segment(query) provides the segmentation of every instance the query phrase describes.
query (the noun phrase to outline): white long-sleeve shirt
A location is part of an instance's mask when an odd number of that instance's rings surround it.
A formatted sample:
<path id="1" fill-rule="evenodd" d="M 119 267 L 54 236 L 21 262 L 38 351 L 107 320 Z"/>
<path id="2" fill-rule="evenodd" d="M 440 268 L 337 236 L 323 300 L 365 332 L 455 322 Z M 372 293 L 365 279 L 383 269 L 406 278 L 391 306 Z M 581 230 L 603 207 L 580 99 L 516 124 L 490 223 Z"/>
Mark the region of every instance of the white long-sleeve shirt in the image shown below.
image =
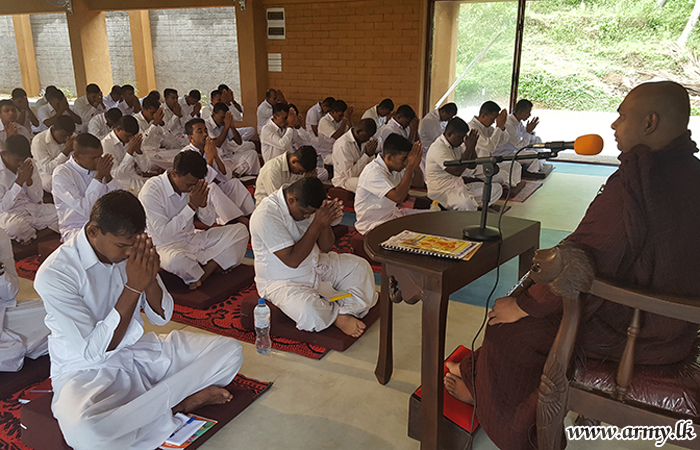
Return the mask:
<path id="1" fill-rule="evenodd" d="M 41 178 L 35 167 L 32 174 L 32 185 L 28 186 L 26 183 L 20 187 L 15 181 L 18 175 L 8 169 L 0 157 L 0 214 L 7 213 L 24 213 L 27 209 L 27 205 L 41 203 L 43 196 L 43 191 L 41 183 Z"/>
<path id="2" fill-rule="evenodd" d="M 105 106 L 106 110 L 108 110 L 113 108 L 117 108 L 120 106 L 118 106 L 120 102 L 114 100 L 111 96 L 109 93 L 103 97 L 103 102 Z"/>
<path id="3" fill-rule="evenodd" d="M 173 186 L 168 177 L 169 171 L 158 176 L 150 178 L 144 185 L 139 195 L 139 199 L 143 205 L 146 212 L 147 224 L 147 230 L 152 239 L 153 243 L 156 247 L 188 242 L 195 233 L 195 229 L 193 219 L 196 212 L 188 206 L 190 193 L 176 193 Z M 208 225 L 213 224 L 216 218 L 216 213 L 208 202 L 206 207 L 198 209 L 196 213 L 200 221 Z"/>
<path id="4" fill-rule="evenodd" d="M 377 131 L 386 124 L 386 116 L 380 116 L 377 110 L 379 105 L 375 105 L 364 112 L 361 119 L 366 119 L 368 118 L 374 120 L 376 124 Z"/>
<path id="5" fill-rule="evenodd" d="M 440 120 L 439 110 L 435 109 L 426 114 L 420 122 L 419 131 L 419 139 L 423 148 L 429 148 L 444 132 L 447 122 Z"/>
<path id="6" fill-rule="evenodd" d="M 387 137 L 391 134 L 398 134 L 407 139 L 409 138 L 411 130 L 409 126 L 405 128 L 399 124 L 393 117 L 388 123 L 379 130 L 378 135 L 378 153 L 381 153 L 383 150 L 383 144 Z"/>
<path id="7" fill-rule="evenodd" d="M 313 132 L 312 126 L 318 126 L 321 118 L 323 114 L 320 102 L 316 102 L 312 107 L 310 107 L 306 114 L 305 122 L 305 126 L 308 131 Z"/>
<path id="8" fill-rule="evenodd" d="M 507 142 L 499 144 L 494 154 L 510 154 L 530 145 L 541 142 L 540 138 L 534 132 L 530 133 L 527 132 L 526 125 L 512 114 L 508 116 L 505 126 L 505 128 L 508 133 L 508 138 Z"/>
<path id="9" fill-rule="evenodd" d="M 47 129 L 36 135 L 31 144 L 31 152 L 35 163 L 35 167 L 40 174 L 44 190 L 48 191 L 52 191 L 52 176 L 55 168 L 69 160 L 69 156 L 62 153 L 65 148 L 65 144 L 60 144 L 54 139 L 50 129 Z"/>
<path id="10" fill-rule="evenodd" d="M 425 179 L 428 191 L 428 195 L 431 199 L 439 201 L 446 204 L 444 200 L 451 189 L 454 189 L 454 180 L 462 177 L 450 174 L 445 169 L 444 162 L 450 160 L 460 160 L 466 148 L 464 142 L 458 147 L 453 147 L 442 134 L 431 146 L 428 150 L 426 158 L 426 166 Z M 468 169 L 461 176 L 469 176 L 475 172 Z"/>
<path id="11" fill-rule="evenodd" d="M 143 137 L 142 144 L 142 149 L 145 151 L 151 151 L 155 152 L 161 148 L 165 132 L 164 126 L 156 125 L 151 120 L 150 122 L 144 117 L 142 112 L 132 115 L 138 122 L 140 131 Z"/>
<path id="12" fill-rule="evenodd" d="M 321 118 L 318 127 L 318 132 L 320 137 L 322 135 L 328 138 L 330 138 L 341 126 L 345 126 L 346 128 L 343 132 L 347 131 L 347 126 L 343 125 L 343 121 L 335 121 L 331 115 L 328 113 Z"/>
<path id="13" fill-rule="evenodd" d="M 186 100 L 184 96 L 177 99 L 181 107 L 183 119 L 183 127 L 190 119 L 197 118 L 201 116 L 201 112 L 195 115 L 192 115 L 195 105 L 189 105 Z"/>
<path id="14" fill-rule="evenodd" d="M 15 123 L 17 128 L 18 134 L 19 134 L 27 138 L 29 142 L 32 142 L 34 135 L 26 127 L 19 123 Z M 0 119 L 0 148 L 4 147 L 4 143 L 7 137 L 7 132 L 4 124 Z"/>
<path id="15" fill-rule="evenodd" d="M 290 169 L 286 152 L 268 161 L 261 169 L 256 181 L 255 198 L 256 204 L 260 204 L 264 198 L 277 190 L 284 185 L 293 183 L 304 176 L 300 174 L 293 174 Z"/>
<path id="16" fill-rule="evenodd" d="M 141 172 L 147 172 L 151 165 L 151 161 L 145 153 L 131 155 L 128 153 L 129 143 L 122 143 L 114 131 L 112 131 L 101 141 L 104 153 L 113 155 L 114 159 L 114 164 L 111 173 L 114 180 L 121 188 L 136 193 L 138 193 L 146 180 L 135 169 L 137 164 Z"/>
<path id="17" fill-rule="evenodd" d="M 98 114 L 92 118 L 89 122 L 87 131 L 101 140 L 105 137 L 111 132 L 112 128 L 108 125 L 104 114 Z"/>
<path id="18" fill-rule="evenodd" d="M 40 123 L 37 131 L 43 131 L 49 128 L 44 123 L 45 120 L 51 118 L 56 115 L 56 110 L 52 107 L 50 103 L 47 103 L 37 109 L 37 118 Z M 68 111 L 64 111 L 62 115 L 70 116 Z"/>
<path id="19" fill-rule="evenodd" d="M 296 130 L 290 127 L 280 128 L 274 121 L 270 120 L 262 128 L 260 132 L 261 150 L 264 162 L 266 163 L 280 155 L 293 150 L 293 141 L 295 140 Z"/>
<path id="20" fill-rule="evenodd" d="M 94 178 L 94 172 L 82 167 L 71 157 L 67 162 L 57 167 L 54 173 L 52 182 L 53 186 L 52 192 L 56 206 L 62 240 L 64 243 L 88 222 L 91 210 L 95 202 L 103 195 L 119 187 L 114 180 L 106 184 Z"/>
<path id="21" fill-rule="evenodd" d="M 14 257 L 10 238 L 4 230 L 0 229 L 0 261 L 4 266 L 4 274 L 0 276 L 0 308 L 13 307 L 16 305 L 16 297 L 19 292 L 19 278 L 16 270 Z M 2 324 L 0 324 L 0 335 L 2 332 Z"/>
<path id="22" fill-rule="evenodd" d="M 262 128 L 273 115 L 273 106 L 265 100 L 258 106 L 257 113 L 257 129 L 259 135 L 261 132 Z"/>
<path id="23" fill-rule="evenodd" d="M 82 124 L 77 125 L 76 129 L 78 133 L 82 133 L 86 131 L 90 120 L 97 115 L 105 112 L 106 110 L 101 103 L 96 108 L 90 104 L 86 96 L 82 96 L 75 100 L 72 110 L 82 119 Z"/>
<path id="24" fill-rule="evenodd" d="M 360 146 L 355 138 L 351 128 L 334 142 L 332 155 L 333 171 L 334 175 L 332 181 L 334 186 L 355 192 L 357 188 L 357 179 L 365 168 L 375 157 L 367 155 L 364 149 L 364 144 Z M 354 182 L 350 181 L 354 178 Z"/>
<path id="25" fill-rule="evenodd" d="M 399 185 L 405 174 L 405 170 L 398 172 L 392 172 L 381 157 L 377 157 L 366 166 L 359 177 L 354 205 L 357 219 L 355 226 L 358 232 L 364 235 L 375 227 L 392 219 L 402 217 L 396 203 L 388 198 L 386 194 Z"/>
<path id="26" fill-rule="evenodd" d="M 494 151 L 499 145 L 504 144 L 509 141 L 509 134 L 508 132 L 497 127 L 485 127 L 475 116 L 468 124 L 470 129 L 476 129 L 480 135 L 476 145 L 476 149 L 477 157 L 486 157 L 491 156 Z"/>
<path id="27" fill-rule="evenodd" d="M 82 229 L 74 240 L 64 245 L 57 251 L 51 254 L 38 270 L 34 286 L 44 302 L 47 314 L 45 322 L 51 333 L 49 337 L 49 349 L 51 357 L 51 376 L 55 378 L 66 373 L 90 369 L 113 368 L 136 372 L 135 355 L 128 349 L 144 335 L 142 308 L 150 322 L 158 326 L 164 325 L 171 319 L 174 302 L 159 277 L 158 281 L 163 293 L 160 305 L 164 312 L 164 318 L 151 309 L 144 292 L 140 297 L 123 338 L 114 350 L 107 351 L 121 318 L 115 307 L 127 281 L 126 261 L 115 264 L 102 264 Z"/>

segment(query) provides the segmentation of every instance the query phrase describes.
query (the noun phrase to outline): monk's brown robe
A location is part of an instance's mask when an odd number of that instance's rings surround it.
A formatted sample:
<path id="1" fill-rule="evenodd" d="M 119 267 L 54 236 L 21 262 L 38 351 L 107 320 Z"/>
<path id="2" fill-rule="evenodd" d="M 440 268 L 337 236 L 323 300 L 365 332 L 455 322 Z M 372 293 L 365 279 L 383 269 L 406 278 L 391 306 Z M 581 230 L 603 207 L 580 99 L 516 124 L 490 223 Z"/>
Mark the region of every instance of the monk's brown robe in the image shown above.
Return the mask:
<path id="1" fill-rule="evenodd" d="M 591 204 L 575 232 L 566 239 L 587 250 L 595 262 L 598 276 L 649 288 L 659 292 L 679 295 L 700 296 L 700 161 L 693 155 L 698 149 L 688 133 L 677 138 L 664 149 L 652 152 L 642 145 L 620 155 L 621 167 L 609 178 L 603 191 Z M 476 352 L 475 383 L 472 383 L 472 358 L 466 358 L 459 367 L 472 394 L 476 385 L 477 417 L 488 435 L 501 450 L 516 450 L 536 448 L 536 406 L 541 373 L 561 320 L 562 301 L 545 286 L 536 284 L 517 299 L 518 304 L 529 316 L 511 324 L 488 326 L 482 347 Z M 590 358 L 619 360 L 624 349 L 627 329 L 633 313 L 631 308 L 605 301 L 587 294 L 582 303 L 582 317 L 575 353 Z M 694 350 L 698 327 L 692 324 L 643 312 L 641 332 L 637 342 L 635 362 L 639 364 L 667 364 L 681 361 Z"/>

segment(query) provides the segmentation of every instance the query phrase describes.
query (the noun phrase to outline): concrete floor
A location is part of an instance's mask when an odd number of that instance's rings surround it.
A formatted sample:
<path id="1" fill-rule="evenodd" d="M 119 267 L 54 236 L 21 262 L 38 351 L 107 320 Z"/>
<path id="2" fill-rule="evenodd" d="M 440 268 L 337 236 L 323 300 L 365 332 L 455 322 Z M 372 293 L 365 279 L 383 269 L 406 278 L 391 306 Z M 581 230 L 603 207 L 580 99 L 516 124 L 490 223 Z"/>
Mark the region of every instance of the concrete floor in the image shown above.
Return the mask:
<path id="1" fill-rule="evenodd" d="M 274 382 L 274 386 L 239 416 L 202 446 L 203 450 L 231 449 L 260 450 L 278 449 L 297 450 L 359 450 L 420 449 L 420 443 L 407 437 L 408 400 L 410 395 L 420 383 L 420 305 L 409 306 L 403 303 L 394 307 L 394 372 L 392 380 L 385 386 L 378 384 L 374 376 L 378 347 L 379 328 L 377 323 L 350 349 L 342 353 L 332 351 L 320 360 L 316 361 L 294 354 L 274 350 L 268 355 L 258 355 L 252 344 L 242 343 L 245 357 L 241 373 L 249 377 Z M 541 221 L 545 230 L 569 232 L 574 229 L 611 169 L 600 168 L 585 176 L 574 172 L 588 172 L 572 165 L 557 165 L 557 169 L 540 189 L 525 203 L 513 204 L 508 215 Z M 449 307 L 446 347 L 447 354 L 460 344 L 469 346 L 483 318 L 485 308 L 451 300 Z M 575 441 L 569 443 L 568 449 L 653 449 L 653 442 L 619 441 Z M 488 450 L 497 448 L 482 430 L 475 435 L 474 449 Z M 204 332 L 178 323 L 172 323 L 159 329 L 147 326 L 147 330 L 167 331 L 175 329 Z M 22 280 L 21 299 L 35 297 L 29 281 Z M 481 283 L 487 286 L 476 290 L 487 294 L 491 283 Z M 508 288 L 513 280 L 504 280 Z"/>

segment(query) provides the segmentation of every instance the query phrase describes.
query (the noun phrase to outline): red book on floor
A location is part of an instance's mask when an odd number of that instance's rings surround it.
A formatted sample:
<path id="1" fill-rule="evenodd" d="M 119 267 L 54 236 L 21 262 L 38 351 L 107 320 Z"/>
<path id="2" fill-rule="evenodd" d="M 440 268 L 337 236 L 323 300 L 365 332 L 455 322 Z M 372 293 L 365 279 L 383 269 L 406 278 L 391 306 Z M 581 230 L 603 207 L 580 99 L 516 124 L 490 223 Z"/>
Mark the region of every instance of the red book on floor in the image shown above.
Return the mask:
<path id="1" fill-rule="evenodd" d="M 460 427 L 469 432 L 478 428 L 478 417 L 474 418 L 473 428 L 472 425 L 472 417 L 474 409 L 472 405 L 469 405 L 458 400 L 453 397 L 443 388 L 444 392 L 444 396 L 443 413 L 445 417 Z M 471 350 L 461 345 L 447 358 L 446 362 L 458 362 L 471 355 Z M 420 387 L 413 393 L 419 398 L 421 398 L 421 389 Z M 444 368 L 445 375 L 449 372 L 445 363 Z"/>

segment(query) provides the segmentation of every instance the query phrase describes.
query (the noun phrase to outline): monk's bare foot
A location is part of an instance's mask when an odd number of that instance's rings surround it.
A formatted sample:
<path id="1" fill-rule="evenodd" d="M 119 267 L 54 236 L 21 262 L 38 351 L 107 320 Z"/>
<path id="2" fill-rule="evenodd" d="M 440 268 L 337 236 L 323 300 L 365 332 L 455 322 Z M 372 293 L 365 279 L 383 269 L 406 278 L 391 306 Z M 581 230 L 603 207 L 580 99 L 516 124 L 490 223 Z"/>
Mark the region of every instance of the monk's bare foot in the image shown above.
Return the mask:
<path id="1" fill-rule="evenodd" d="M 190 289 L 195 289 L 199 287 L 208 279 L 210 275 L 216 272 L 223 272 L 220 266 L 214 260 L 210 260 L 207 264 L 203 266 L 204 273 L 196 283 L 198 283 L 198 286 L 194 288 L 190 284 Z"/>
<path id="2" fill-rule="evenodd" d="M 462 379 L 452 373 L 448 373 L 444 379 L 444 384 L 447 391 L 450 395 L 459 400 L 465 403 L 470 404 L 475 404 L 472 396 L 466 385 Z"/>
<path id="3" fill-rule="evenodd" d="M 460 368 L 460 363 L 447 361 L 446 364 L 447 368 L 450 373 L 455 375 L 458 377 L 462 377 L 461 371 Z"/>
<path id="4" fill-rule="evenodd" d="M 194 282 L 189 284 L 189 289 L 191 290 L 195 290 L 202 286 L 200 285 L 202 284 L 200 280 Z"/>
<path id="5" fill-rule="evenodd" d="M 365 332 L 366 326 L 362 321 L 350 315 L 343 314 L 339 314 L 334 324 L 336 326 L 343 332 L 348 335 L 355 338 L 359 337 Z"/>
<path id="6" fill-rule="evenodd" d="M 188 413 L 207 405 L 222 404 L 229 402 L 233 397 L 232 393 L 221 387 L 213 386 L 209 386 L 187 397 L 172 409 L 173 413 L 181 412 L 184 413 Z"/>
<path id="7" fill-rule="evenodd" d="M 250 219 L 246 217 L 242 216 L 238 218 L 237 217 L 238 222 L 242 224 L 247 228 L 250 228 Z"/>

